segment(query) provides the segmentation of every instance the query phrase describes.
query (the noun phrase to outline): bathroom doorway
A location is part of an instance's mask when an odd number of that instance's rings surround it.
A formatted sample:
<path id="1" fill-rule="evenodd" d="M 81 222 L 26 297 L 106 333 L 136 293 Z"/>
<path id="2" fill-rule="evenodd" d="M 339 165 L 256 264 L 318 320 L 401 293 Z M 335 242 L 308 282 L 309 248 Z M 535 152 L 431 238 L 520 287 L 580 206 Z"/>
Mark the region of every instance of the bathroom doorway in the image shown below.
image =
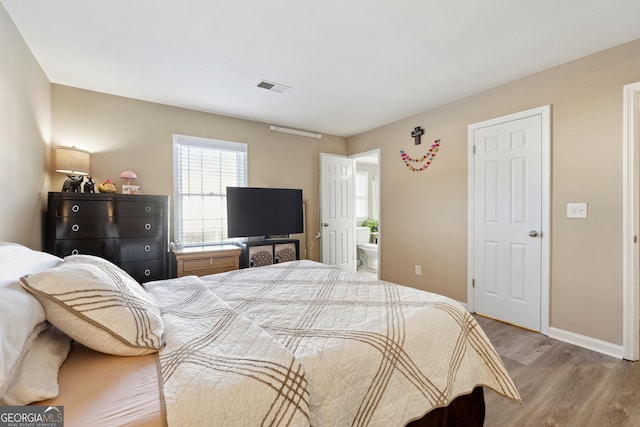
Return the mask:
<path id="1" fill-rule="evenodd" d="M 354 172 L 355 176 L 354 182 L 355 188 L 354 194 L 355 200 L 355 237 L 356 271 L 361 274 L 377 280 L 380 276 L 380 244 L 381 240 L 380 229 L 380 150 L 376 149 L 350 156 L 355 162 Z"/>

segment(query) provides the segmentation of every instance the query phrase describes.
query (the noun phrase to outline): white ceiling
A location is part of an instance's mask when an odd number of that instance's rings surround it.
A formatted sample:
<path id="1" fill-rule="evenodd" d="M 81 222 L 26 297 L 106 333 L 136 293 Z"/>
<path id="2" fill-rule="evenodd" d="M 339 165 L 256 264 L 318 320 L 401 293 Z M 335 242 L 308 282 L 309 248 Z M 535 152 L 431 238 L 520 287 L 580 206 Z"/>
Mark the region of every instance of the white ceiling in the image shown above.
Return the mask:
<path id="1" fill-rule="evenodd" d="M 352 136 L 506 82 L 640 37 L 640 0 L 376 0 L 223 0 L 0 0 L 52 83 L 340 136 Z M 255 87 L 263 79 L 292 87 L 286 93 L 277 93 Z"/>

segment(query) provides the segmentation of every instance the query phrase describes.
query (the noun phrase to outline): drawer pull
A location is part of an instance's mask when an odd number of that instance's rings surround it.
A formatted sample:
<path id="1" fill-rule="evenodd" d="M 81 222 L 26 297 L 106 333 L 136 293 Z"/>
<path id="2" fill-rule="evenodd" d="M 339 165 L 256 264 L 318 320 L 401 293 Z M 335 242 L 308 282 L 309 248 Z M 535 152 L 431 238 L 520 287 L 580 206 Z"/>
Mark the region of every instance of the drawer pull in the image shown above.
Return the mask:
<path id="1" fill-rule="evenodd" d="M 80 208 L 77 204 L 76 204 L 72 206 L 71 210 L 75 213 L 79 212 Z"/>
<path id="2" fill-rule="evenodd" d="M 79 231 L 80 228 L 78 224 L 74 224 L 72 227 L 72 231 L 75 232 Z"/>
<path id="3" fill-rule="evenodd" d="M 145 208 L 145 212 L 147 213 L 151 213 L 152 209 L 151 206 L 146 206 Z"/>
<path id="4" fill-rule="evenodd" d="M 213 265 L 213 258 L 210 258 L 209 261 L 209 265 Z"/>
<path id="5" fill-rule="evenodd" d="M 71 252 L 72 255 L 78 255 L 79 253 L 78 249 L 73 249 Z"/>
<path id="6" fill-rule="evenodd" d="M 145 229 L 148 230 L 152 229 L 151 228 L 151 224 L 150 223 L 146 223 L 145 225 Z"/>
<path id="7" fill-rule="evenodd" d="M 144 249 L 145 251 L 146 252 L 150 252 L 151 248 L 150 245 L 145 245 Z"/>
<path id="8" fill-rule="evenodd" d="M 151 275 L 151 273 L 150 269 L 145 269 L 144 274 L 147 277 Z"/>

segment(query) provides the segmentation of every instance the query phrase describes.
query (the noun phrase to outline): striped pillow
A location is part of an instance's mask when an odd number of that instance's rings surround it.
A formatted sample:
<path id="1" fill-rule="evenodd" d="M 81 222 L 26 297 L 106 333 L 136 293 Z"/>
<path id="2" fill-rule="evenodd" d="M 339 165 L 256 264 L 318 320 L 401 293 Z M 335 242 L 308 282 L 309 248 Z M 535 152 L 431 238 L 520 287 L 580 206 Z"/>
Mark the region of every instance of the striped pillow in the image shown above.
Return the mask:
<path id="1" fill-rule="evenodd" d="M 159 350 L 163 343 L 164 326 L 154 296 L 141 287 L 134 279 L 118 267 L 104 259 L 87 255 L 73 255 L 65 258 L 58 267 L 43 272 L 27 275 L 21 278 L 22 286 L 37 298 L 44 308 L 47 320 L 72 338 L 84 345 L 97 351 L 116 355 L 133 356 L 151 353 Z"/>

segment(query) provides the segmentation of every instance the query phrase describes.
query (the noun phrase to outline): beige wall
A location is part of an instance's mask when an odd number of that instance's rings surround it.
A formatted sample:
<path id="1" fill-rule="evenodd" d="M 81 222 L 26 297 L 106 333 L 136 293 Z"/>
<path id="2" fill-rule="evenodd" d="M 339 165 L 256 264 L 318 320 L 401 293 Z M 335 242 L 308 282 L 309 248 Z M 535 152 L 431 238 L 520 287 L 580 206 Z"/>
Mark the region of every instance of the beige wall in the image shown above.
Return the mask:
<path id="1" fill-rule="evenodd" d="M 466 302 L 467 222 L 467 125 L 546 104 L 552 105 L 552 177 L 550 326 L 622 345 L 622 127 L 623 85 L 640 81 L 640 39 L 633 42 L 548 70 L 351 138 L 348 142 L 350 154 L 381 148 L 381 229 L 381 274 L 384 279 L 444 294 Z M 423 172 L 409 172 L 400 160 L 399 151 L 404 148 L 413 157 L 423 153 L 414 145 L 409 133 L 418 124 L 426 129 L 422 151 L 435 139 L 442 139 L 441 149 L 431 167 Z M 585 220 L 566 219 L 566 204 L 571 202 L 588 202 L 590 216 Z M 413 274 L 415 264 L 422 264 L 422 277 Z"/>
<path id="2" fill-rule="evenodd" d="M 321 140 L 269 131 L 269 124 L 238 119 L 104 94 L 53 84 L 52 89 L 52 137 L 53 145 L 70 145 L 90 151 L 92 155 L 91 171 L 96 184 L 111 178 L 119 187 L 124 181 L 119 178 L 120 172 L 126 169 L 134 170 L 139 178 L 132 183 L 141 186 L 142 193 L 173 195 L 173 165 L 172 154 L 173 134 L 179 134 L 238 142 L 248 144 L 249 185 L 288 188 L 302 188 L 307 205 L 306 226 L 308 240 L 317 233 L 316 217 L 319 182 L 319 154 L 321 150 L 336 154 L 346 154 L 346 139 L 324 134 Z M 58 192 L 65 177 L 50 170 L 53 187 Z M 315 244 L 308 258 L 319 259 L 319 245 Z"/>
<path id="3" fill-rule="evenodd" d="M 48 186 L 47 176 L 44 172 L 51 125 L 51 108 L 50 87 L 48 79 L 24 42 L 4 8 L 0 5 L 0 180 L 2 187 L 2 196 L 0 204 L 0 241 L 12 241 L 37 249 L 41 249 L 42 241 L 41 227 L 42 219 L 41 213 Z"/>

